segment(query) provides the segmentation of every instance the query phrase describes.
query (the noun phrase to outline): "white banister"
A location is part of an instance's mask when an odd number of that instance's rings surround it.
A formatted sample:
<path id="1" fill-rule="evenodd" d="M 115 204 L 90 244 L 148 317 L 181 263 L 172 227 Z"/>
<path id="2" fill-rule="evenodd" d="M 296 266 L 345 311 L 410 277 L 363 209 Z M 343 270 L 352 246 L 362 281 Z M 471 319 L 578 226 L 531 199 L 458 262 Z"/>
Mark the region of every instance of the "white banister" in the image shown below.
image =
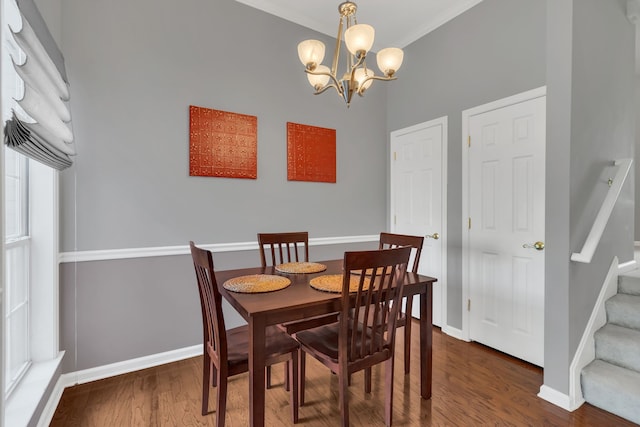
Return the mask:
<path id="1" fill-rule="evenodd" d="M 614 161 L 614 165 L 619 167 L 615 177 L 609 181 L 610 187 L 588 235 L 580 253 L 574 252 L 571 256 L 571 260 L 584 263 L 590 263 L 615 205 L 632 164 L 633 159 L 629 158 Z"/>

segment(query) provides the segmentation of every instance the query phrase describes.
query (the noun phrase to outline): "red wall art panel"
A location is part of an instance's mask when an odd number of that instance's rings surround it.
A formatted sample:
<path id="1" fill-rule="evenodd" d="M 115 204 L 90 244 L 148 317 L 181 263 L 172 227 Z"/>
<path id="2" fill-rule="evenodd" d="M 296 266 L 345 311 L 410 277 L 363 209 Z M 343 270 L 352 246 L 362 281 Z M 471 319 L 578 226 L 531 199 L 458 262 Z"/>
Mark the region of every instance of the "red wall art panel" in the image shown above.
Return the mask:
<path id="1" fill-rule="evenodd" d="M 257 117 L 194 106 L 190 106 L 190 115 L 189 172 L 190 176 L 199 176 L 256 179 L 257 175 Z"/>
<path id="2" fill-rule="evenodd" d="M 332 183 L 336 182 L 336 130 L 288 122 L 287 127 L 287 154 L 288 180 L 295 181 L 327 182 Z"/>

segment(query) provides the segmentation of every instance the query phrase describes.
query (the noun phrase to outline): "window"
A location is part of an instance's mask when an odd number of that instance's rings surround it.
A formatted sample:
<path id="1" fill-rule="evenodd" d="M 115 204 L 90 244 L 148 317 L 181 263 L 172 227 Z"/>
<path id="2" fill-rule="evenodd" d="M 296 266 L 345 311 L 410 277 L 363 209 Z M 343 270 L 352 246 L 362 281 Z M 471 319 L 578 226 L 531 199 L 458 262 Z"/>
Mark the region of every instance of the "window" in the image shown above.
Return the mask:
<path id="1" fill-rule="evenodd" d="M 58 304 L 58 171 L 4 147 L 0 148 L 4 159 L 0 166 L 5 198 L 1 202 L 4 219 L 4 280 L 1 336 L 5 345 L 2 352 L 4 385 L 4 406 L 0 401 L 0 417 L 4 416 L 4 425 L 34 425 L 41 413 L 43 403 L 48 399 L 47 390 L 59 369 L 63 354 L 59 351 L 58 332 L 59 311 Z M 18 31 L 23 24 L 15 0 L 0 0 L 0 9 L 2 60 L 2 93 L 1 112 L 3 123 L 15 113 L 22 120 L 33 121 L 15 101 L 23 96 L 24 84 L 13 68 L 10 56 L 19 64 L 23 63 L 25 56 L 16 43 L 7 25 Z M 31 13 L 42 19 L 34 5 L 32 11 L 30 1 L 23 2 Z"/>
<path id="2" fill-rule="evenodd" d="M 5 150 L 5 256 L 6 274 L 5 281 L 6 287 L 5 310 L 5 341 L 6 345 L 5 354 L 5 394 L 9 394 L 20 379 L 30 364 L 29 331 L 29 319 L 30 309 L 29 305 L 30 237 L 28 233 L 28 160 L 21 155 L 10 150 Z"/>
<path id="3" fill-rule="evenodd" d="M 29 339 L 29 330 L 30 304 L 29 300 L 30 258 L 28 161 L 25 157 L 11 150 L 3 148 L 5 163 L 4 175 L 5 187 L 4 213 L 5 217 L 5 276 L 6 294 L 4 311 L 5 315 L 4 325 L 5 329 L 5 394 L 9 395 L 27 370 L 31 361 Z M 12 109 L 20 109 L 14 100 L 22 97 L 23 85 L 12 66 L 9 54 L 17 61 L 23 60 L 22 55 L 5 26 L 3 40 L 4 44 L 2 70 L 3 121 L 7 119 Z M 8 23 L 15 26 L 14 21 L 17 17 L 17 11 L 5 0 L 4 8 Z"/>

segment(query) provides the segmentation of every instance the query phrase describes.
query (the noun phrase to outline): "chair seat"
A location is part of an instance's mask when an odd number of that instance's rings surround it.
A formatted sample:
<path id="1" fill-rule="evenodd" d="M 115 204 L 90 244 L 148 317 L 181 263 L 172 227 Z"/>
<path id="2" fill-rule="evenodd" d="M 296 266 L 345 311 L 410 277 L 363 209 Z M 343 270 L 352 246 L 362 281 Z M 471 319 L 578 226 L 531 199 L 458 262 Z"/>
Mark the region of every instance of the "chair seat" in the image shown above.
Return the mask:
<path id="1" fill-rule="evenodd" d="M 292 335 L 300 331 L 313 328 L 332 323 L 337 322 L 338 318 L 338 312 L 328 314 L 316 316 L 308 318 L 302 320 L 286 322 L 279 325 L 279 327 L 287 333 L 287 334 Z"/>
<path id="2" fill-rule="evenodd" d="M 228 352 L 228 362 L 230 366 L 242 364 L 246 364 L 248 360 L 249 346 L 249 330 L 247 325 L 227 330 Z M 268 362 L 270 359 L 283 354 L 291 352 L 299 347 L 298 342 L 286 333 L 273 326 L 269 326 L 266 331 L 266 347 L 265 358 Z"/>
<path id="3" fill-rule="evenodd" d="M 297 340 L 305 349 L 305 351 L 313 353 L 317 357 L 334 363 L 338 363 L 338 350 L 339 322 L 322 326 L 297 332 L 294 336 Z M 366 335 L 365 340 L 365 346 L 370 346 L 373 335 L 370 328 L 364 328 Z M 363 334 L 363 329 L 360 324 L 356 332 L 357 342 L 360 342 Z M 376 334 L 378 341 L 382 341 L 381 336 Z M 351 336 L 352 332 L 348 335 Z"/>

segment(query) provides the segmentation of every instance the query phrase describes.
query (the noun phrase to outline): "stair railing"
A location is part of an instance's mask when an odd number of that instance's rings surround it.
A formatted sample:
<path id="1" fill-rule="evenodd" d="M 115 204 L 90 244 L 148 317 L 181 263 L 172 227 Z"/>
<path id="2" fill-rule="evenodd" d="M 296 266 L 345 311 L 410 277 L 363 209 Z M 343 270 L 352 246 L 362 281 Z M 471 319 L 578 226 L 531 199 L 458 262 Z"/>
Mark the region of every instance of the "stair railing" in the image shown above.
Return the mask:
<path id="1" fill-rule="evenodd" d="M 584 263 L 590 263 L 601 238 L 607 223 L 620 194 L 622 188 L 634 159 L 628 158 L 614 161 L 614 166 L 619 166 L 614 178 L 609 180 L 609 189 L 601 207 L 595 219 L 592 227 L 580 252 L 574 252 L 571 256 L 572 261 Z"/>

